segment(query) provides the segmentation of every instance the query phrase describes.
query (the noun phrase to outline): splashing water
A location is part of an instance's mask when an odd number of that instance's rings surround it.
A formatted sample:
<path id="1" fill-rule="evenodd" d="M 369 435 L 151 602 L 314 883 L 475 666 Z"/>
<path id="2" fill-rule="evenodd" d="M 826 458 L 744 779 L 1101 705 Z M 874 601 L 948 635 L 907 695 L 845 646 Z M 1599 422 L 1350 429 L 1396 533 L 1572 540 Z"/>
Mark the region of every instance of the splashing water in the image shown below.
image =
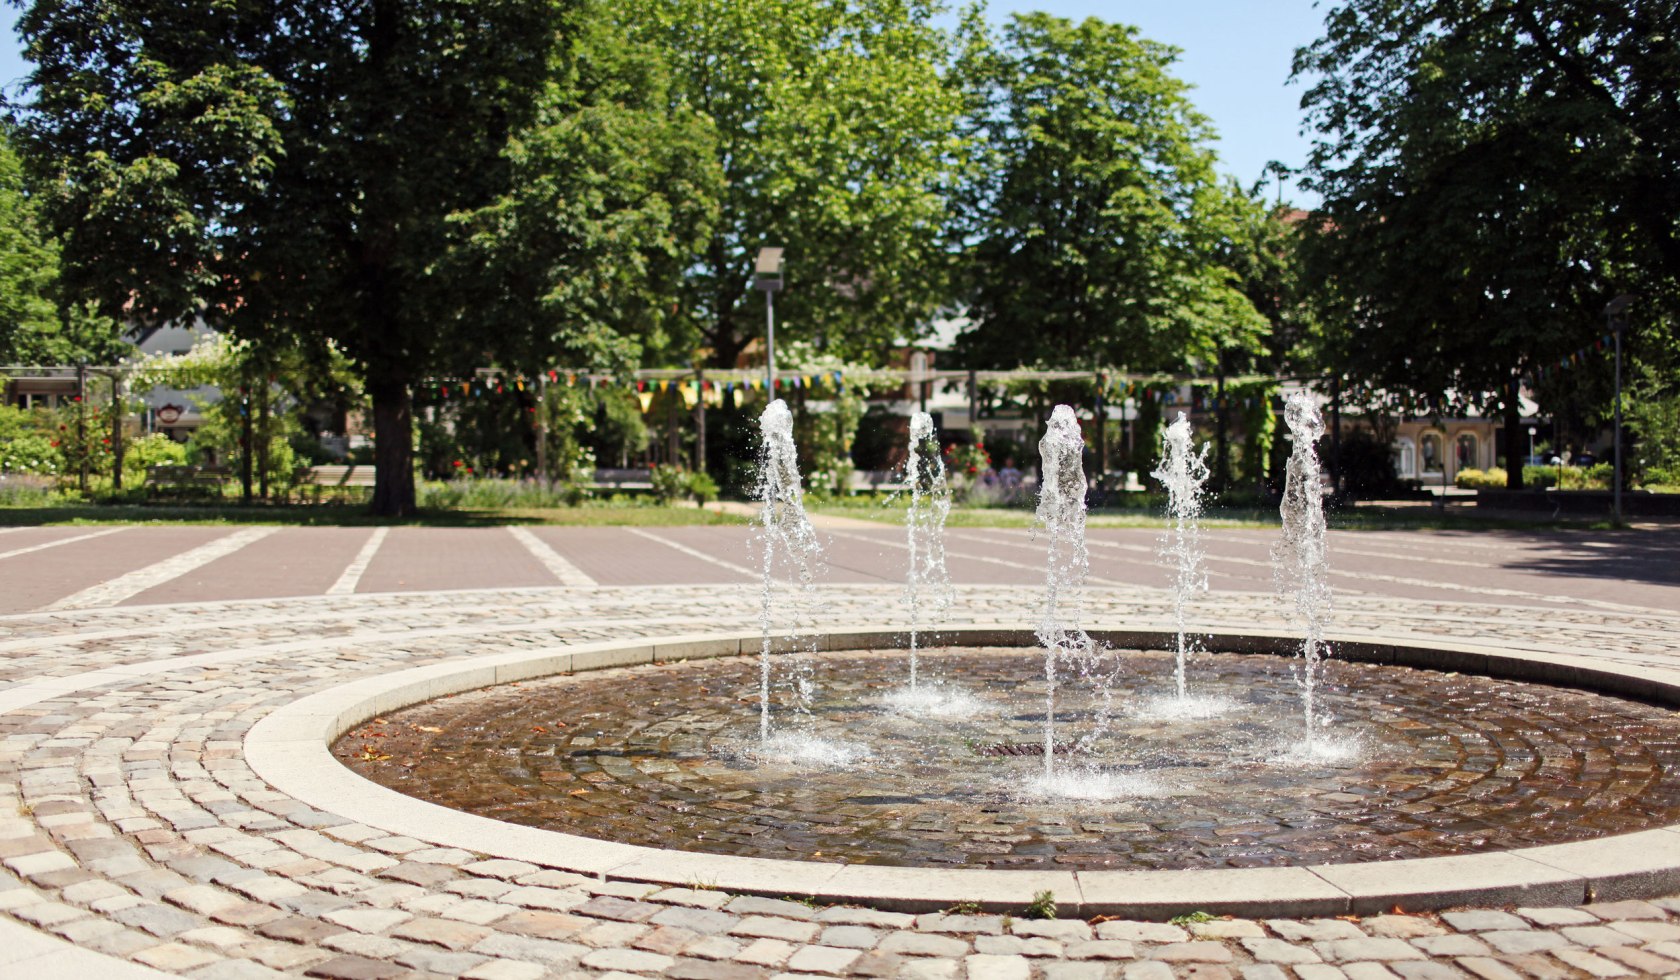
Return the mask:
<path id="1" fill-rule="evenodd" d="M 1311 394 L 1302 390 L 1288 397 L 1284 416 L 1293 438 L 1293 448 L 1288 461 L 1285 487 L 1281 505 L 1282 535 L 1271 553 L 1278 591 L 1292 598 L 1304 631 L 1300 680 L 1307 749 L 1310 755 L 1317 731 L 1330 720 L 1319 717 L 1315 699 L 1319 661 L 1330 653 L 1323 639 L 1332 596 L 1328 582 L 1327 539 L 1320 468 L 1315 444 L 1324 431 L 1324 422 Z"/>
<path id="2" fill-rule="evenodd" d="M 755 495 L 762 505 L 754 528 L 762 556 L 760 696 L 760 741 L 768 743 L 771 738 L 770 709 L 772 678 L 773 627 L 776 620 L 776 572 L 782 568 L 791 573 L 797 595 L 812 591 L 814 569 L 822 550 L 803 506 L 802 489 L 793 435 L 793 419 L 785 402 L 777 398 L 769 404 L 760 417 L 762 447 Z M 791 623 L 784 638 L 798 653 L 794 659 L 792 686 L 796 712 L 808 715 L 812 696 L 812 669 L 810 651 L 797 641 L 797 627 Z"/>
<path id="3" fill-rule="evenodd" d="M 910 502 L 906 517 L 908 564 L 905 593 L 910 623 L 909 646 L 909 688 L 913 693 L 918 688 L 918 648 L 924 611 L 935 617 L 942 615 L 952 602 L 952 591 L 945 558 L 944 530 L 951 503 L 945 468 L 932 416 L 924 412 L 916 412 L 910 420 L 910 435 L 904 481 L 909 486 Z"/>
<path id="4" fill-rule="evenodd" d="M 1153 476 L 1162 483 L 1168 494 L 1168 514 L 1172 521 L 1163 541 L 1162 554 L 1172 562 L 1176 637 L 1175 681 L 1177 698 L 1182 701 L 1187 698 L 1186 662 L 1189 651 L 1186 630 L 1186 604 L 1193 598 L 1207 592 L 1208 583 L 1199 536 L 1199 523 L 1204 485 L 1209 475 L 1206 459 L 1208 446 L 1204 441 L 1199 454 L 1192 451 L 1191 427 L 1186 415 L 1180 411 L 1176 420 L 1164 431 L 1164 454 Z"/>
<path id="5" fill-rule="evenodd" d="M 1045 652 L 1046 699 L 1043 739 L 1043 781 L 1047 788 L 1055 785 L 1055 709 L 1060 661 L 1068 660 L 1088 664 L 1093 652 L 1093 641 L 1079 624 L 1082 610 L 1082 590 L 1089 571 L 1089 560 L 1085 537 L 1086 515 L 1086 484 L 1082 462 L 1084 440 L 1071 407 L 1058 404 L 1040 441 L 1041 473 L 1036 519 L 1048 534 L 1048 545 L 1044 607 L 1035 635 Z"/>

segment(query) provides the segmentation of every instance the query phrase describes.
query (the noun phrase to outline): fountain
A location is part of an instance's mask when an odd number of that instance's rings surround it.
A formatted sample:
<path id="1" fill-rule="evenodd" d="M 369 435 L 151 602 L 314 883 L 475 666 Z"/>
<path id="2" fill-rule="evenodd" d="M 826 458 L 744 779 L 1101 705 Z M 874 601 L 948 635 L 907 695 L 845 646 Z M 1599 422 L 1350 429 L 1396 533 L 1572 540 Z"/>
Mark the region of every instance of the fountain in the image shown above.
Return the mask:
<path id="1" fill-rule="evenodd" d="M 1279 882 L 1299 910 L 1445 907 L 1467 899 L 1446 885 L 1434 899 L 1387 891 L 1383 869 L 1341 870 L 1351 863 L 1431 857 L 1504 861 L 1518 898 L 1531 900 L 1532 866 L 1563 867 L 1567 847 L 1633 847 L 1613 836 L 1665 826 L 1680 833 L 1680 716 L 1651 702 L 1680 703 L 1680 683 L 1655 680 L 1628 666 L 1470 644 L 1387 635 L 1337 636 L 1337 657 L 1329 659 L 1326 531 L 1315 442 L 1324 425 L 1309 396 L 1293 396 L 1285 414 L 1294 439 L 1274 564 L 1278 589 L 1292 599 L 1299 641 L 1265 629 L 1212 632 L 1192 645 L 1185 604 L 1205 588 L 1195 499 L 1207 472 L 1182 416 L 1170 427 L 1158 476 L 1169 491 L 1172 628 L 1148 630 L 1122 620 L 1088 623 L 1084 445 L 1073 411 L 1058 405 L 1044 432 L 1037 518 L 1047 545 L 1042 606 L 1031 630 L 974 594 L 940 629 L 942 647 L 926 644 L 928 617 L 943 610 L 943 499 L 928 417 L 913 420 L 907 592 L 910 627 L 837 621 L 797 641 L 779 600 L 810 593 L 817 540 L 803 511 L 788 408 L 778 400 L 765 411 L 755 544 L 764 560 L 758 631 L 674 637 L 666 654 L 656 636 L 574 653 L 532 652 L 520 688 L 488 687 L 469 664 L 451 687 L 429 673 L 405 683 L 414 692 L 316 708 L 299 702 L 299 726 L 323 717 L 379 720 L 390 741 L 370 757 L 342 722 L 335 754 L 374 781 L 476 815 L 654 850 L 621 876 L 682 883 L 718 867 L 721 887 L 868 898 L 839 888 L 856 864 L 892 865 L 926 892 L 966 888 L 982 869 L 1077 876 L 1086 910 L 1203 909 L 1206 893 L 1151 905 L 1149 873 L 1161 869 L 1241 869 L 1231 881 Z M 883 709 L 881 691 L 903 686 L 907 643 L 916 685 L 943 676 L 962 680 L 984 708 L 961 717 Z M 1227 721 L 1207 726 L 1193 713 L 1109 716 L 1115 697 L 1131 706 L 1170 673 L 1179 699 L 1191 698 L 1185 657 L 1198 653 L 1195 698 L 1229 704 Z M 779 651 L 792 649 L 793 733 L 772 730 L 772 685 Z M 756 693 L 760 752 L 735 749 Z M 1548 845 L 1529 861 L 1484 853 Z M 922 899 L 917 907 L 942 908 L 966 893 Z M 1570 688 L 1532 682 L 1538 676 L 1567 676 Z M 810 683 L 819 646 L 823 687 Z M 1298 746 L 1278 766 L 1277 743 Z M 1337 737 L 1321 734 L 1333 714 Z"/>
<path id="2" fill-rule="evenodd" d="M 783 399 L 772 400 L 760 416 L 761 454 L 755 495 L 762 506 L 754 523 L 762 570 L 760 605 L 761 646 L 759 668 L 759 738 L 762 745 L 771 740 L 771 707 L 776 587 L 776 570 L 789 570 L 797 594 L 812 591 L 815 564 L 820 559 L 821 548 L 804 508 L 791 413 Z M 794 658 L 791 681 L 796 712 L 808 716 L 812 693 L 812 668 L 807 646 L 791 628 L 784 637 L 801 654 Z"/>
<path id="3" fill-rule="evenodd" d="M 937 616 L 950 606 L 952 593 L 945 557 L 944 529 L 951 502 L 944 463 L 932 417 L 927 412 L 916 412 L 910 419 L 908 452 L 903 480 L 909 487 L 910 500 L 905 519 L 908 556 L 905 593 L 909 622 L 909 690 L 916 693 L 918 687 L 919 649 L 925 599 L 932 603 L 928 611 Z"/>
<path id="4" fill-rule="evenodd" d="M 1328 581 L 1327 538 L 1320 465 L 1315 444 L 1324 431 L 1324 423 L 1311 393 L 1303 390 L 1290 395 L 1286 403 L 1285 416 L 1293 441 L 1281 506 L 1282 532 L 1271 554 L 1278 590 L 1291 598 L 1303 632 L 1299 681 L 1305 738 L 1302 751 L 1310 755 L 1319 748 L 1318 730 L 1329 723 L 1316 701 L 1321 659 L 1329 654 L 1324 639 L 1331 597 Z"/>
<path id="5" fill-rule="evenodd" d="M 1186 606 L 1189 600 L 1207 591 L 1207 574 L 1204 566 L 1199 530 L 1202 489 L 1210 473 L 1205 461 L 1208 447 L 1205 442 L 1199 454 L 1191 450 L 1191 426 L 1185 414 L 1180 412 L 1176 420 L 1164 430 L 1164 452 L 1159 466 L 1152 474 L 1166 489 L 1168 497 L 1167 512 L 1171 521 L 1163 543 L 1162 554 L 1170 560 L 1173 576 L 1173 615 L 1176 633 L 1176 655 L 1174 675 L 1177 702 L 1184 704 L 1188 698 L 1186 665 L 1189 649 L 1186 628 Z"/>

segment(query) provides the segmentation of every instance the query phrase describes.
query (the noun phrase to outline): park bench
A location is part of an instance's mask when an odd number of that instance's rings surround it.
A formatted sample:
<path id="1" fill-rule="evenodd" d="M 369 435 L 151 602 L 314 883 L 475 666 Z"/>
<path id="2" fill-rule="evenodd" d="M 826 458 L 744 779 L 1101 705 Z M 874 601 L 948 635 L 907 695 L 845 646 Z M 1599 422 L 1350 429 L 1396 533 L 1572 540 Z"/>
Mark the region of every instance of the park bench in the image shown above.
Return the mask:
<path id="1" fill-rule="evenodd" d="M 348 465 L 319 465 L 308 468 L 307 474 L 301 482 L 321 486 L 356 487 L 371 487 L 375 485 L 376 466 L 350 464 Z"/>
<path id="2" fill-rule="evenodd" d="M 597 468 L 589 485 L 590 490 L 619 492 L 628 491 L 652 491 L 651 473 L 647 469 L 630 468 L 626 469 L 610 468 Z"/>
<path id="3" fill-rule="evenodd" d="M 220 467 L 205 467 L 186 465 L 164 465 L 148 467 L 144 488 L 148 499 L 194 499 L 215 500 L 221 498 L 228 478 L 227 470 Z"/>

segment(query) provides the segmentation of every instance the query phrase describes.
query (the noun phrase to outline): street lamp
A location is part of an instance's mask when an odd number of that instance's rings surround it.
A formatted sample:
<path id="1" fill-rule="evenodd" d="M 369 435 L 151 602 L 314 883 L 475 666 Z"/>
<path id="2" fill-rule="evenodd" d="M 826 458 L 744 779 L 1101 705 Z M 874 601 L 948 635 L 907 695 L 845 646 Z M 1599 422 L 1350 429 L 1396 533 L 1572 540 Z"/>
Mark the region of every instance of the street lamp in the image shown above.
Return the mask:
<path id="1" fill-rule="evenodd" d="M 766 384 L 767 398 L 774 398 L 775 370 L 774 345 L 774 321 L 773 294 L 782 288 L 783 280 L 783 247 L 761 247 L 756 255 L 753 286 L 765 293 L 767 317 L 766 348 Z"/>
<path id="2" fill-rule="evenodd" d="M 1535 437 L 1538 429 L 1532 425 L 1528 427 L 1528 433 L 1530 437 L 1530 447 L 1529 460 L 1537 465 L 1535 450 Z"/>
<path id="3" fill-rule="evenodd" d="M 1622 519 L 1623 462 L 1622 457 L 1622 411 L 1621 388 L 1622 366 L 1622 333 L 1626 326 L 1621 314 L 1636 297 L 1625 293 L 1617 296 L 1604 306 L 1607 322 L 1614 339 L 1615 353 L 1615 378 L 1613 484 L 1613 521 L 1619 525 Z"/>

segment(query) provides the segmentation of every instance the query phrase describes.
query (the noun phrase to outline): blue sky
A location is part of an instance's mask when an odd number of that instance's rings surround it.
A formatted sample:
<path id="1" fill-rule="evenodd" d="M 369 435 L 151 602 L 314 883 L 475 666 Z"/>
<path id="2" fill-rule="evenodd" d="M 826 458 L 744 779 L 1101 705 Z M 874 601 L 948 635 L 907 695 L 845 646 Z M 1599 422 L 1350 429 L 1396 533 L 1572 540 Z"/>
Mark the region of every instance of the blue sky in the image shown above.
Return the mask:
<path id="1" fill-rule="evenodd" d="M 990 17 L 999 21 L 1013 11 L 1039 10 L 1076 20 L 1092 16 L 1137 25 L 1146 37 L 1176 46 L 1183 51 L 1176 75 L 1195 86 L 1192 97 L 1200 110 L 1210 117 L 1220 138 L 1215 145 L 1223 170 L 1247 186 L 1259 179 L 1267 162 L 1274 159 L 1293 167 L 1304 163 L 1311 141 L 1300 135 L 1299 86 L 1287 85 L 1294 49 L 1313 41 L 1321 31 L 1324 8 L 1313 0 L 1041 0 L 1033 4 L 991 0 Z M 0 41 L 0 81 L 8 86 L 26 72 L 15 34 L 8 30 Z M 1284 199 L 1311 206 L 1316 200 L 1285 185 Z M 17 15 L 8 9 L 8 26 Z"/>

